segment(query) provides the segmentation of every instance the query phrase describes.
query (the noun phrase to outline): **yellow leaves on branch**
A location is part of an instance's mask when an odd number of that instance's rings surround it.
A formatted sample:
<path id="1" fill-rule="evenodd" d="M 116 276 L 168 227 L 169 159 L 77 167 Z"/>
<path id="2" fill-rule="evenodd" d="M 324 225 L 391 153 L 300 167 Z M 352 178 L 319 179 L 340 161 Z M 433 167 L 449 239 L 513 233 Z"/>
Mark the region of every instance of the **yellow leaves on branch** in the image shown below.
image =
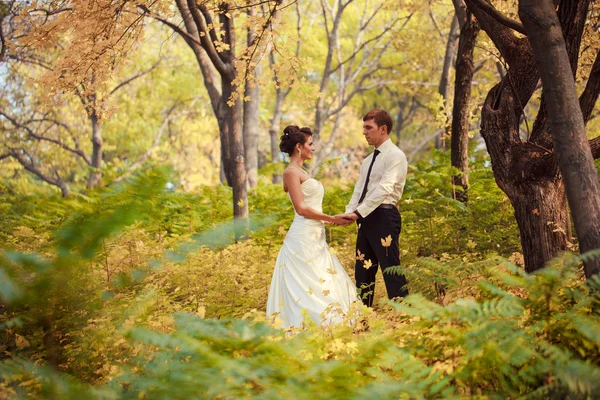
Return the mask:
<path id="1" fill-rule="evenodd" d="M 102 89 L 123 58 L 129 53 L 142 34 L 145 17 L 140 12 L 139 4 L 144 5 L 145 1 L 132 2 L 128 1 L 118 2 L 108 0 L 68 1 L 60 1 L 38 2 L 28 9 L 28 13 L 22 17 L 34 22 L 30 29 L 21 40 L 23 45 L 47 52 L 41 56 L 47 60 L 54 59 L 49 70 L 40 80 L 53 94 L 57 92 L 74 92 L 83 82 L 86 91 L 97 91 Z M 65 10 L 46 17 L 45 9 L 51 11 L 59 8 Z"/>

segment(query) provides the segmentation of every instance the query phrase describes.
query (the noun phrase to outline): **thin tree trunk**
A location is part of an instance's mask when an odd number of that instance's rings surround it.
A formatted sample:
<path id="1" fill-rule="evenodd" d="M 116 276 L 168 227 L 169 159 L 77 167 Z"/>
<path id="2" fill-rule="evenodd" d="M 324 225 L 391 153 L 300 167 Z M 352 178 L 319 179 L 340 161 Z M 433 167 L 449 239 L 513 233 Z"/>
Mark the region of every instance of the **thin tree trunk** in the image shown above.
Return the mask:
<path id="1" fill-rule="evenodd" d="M 225 96 L 226 93 L 230 93 L 230 89 L 226 88 L 229 84 L 223 80 L 222 84 L 223 94 L 220 100 L 218 109 L 216 111 L 215 115 L 218 122 L 220 140 L 221 154 L 221 167 L 220 176 L 221 182 L 233 187 L 234 175 L 231 151 L 231 117 L 227 100 L 229 98 Z"/>
<path id="2" fill-rule="evenodd" d="M 549 128 L 560 168 L 565 184 L 567 196 L 573 217 L 582 253 L 600 248 L 600 188 L 592 154 L 585 132 L 584 121 L 577 94 L 570 62 L 560 24 L 552 0 L 520 0 L 519 5 L 519 15 L 526 29 L 539 70 L 545 94 Z M 600 257 L 584 262 L 585 272 L 588 278 L 600 272 Z"/>
<path id="3" fill-rule="evenodd" d="M 280 162 L 280 151 L 279 147 L 280 137 L 280 128 L 283 106 L 283 102 L 289 90 L 284 90 L 280 88 L 276 88 L 276 93 L 275 106 L 269 131 L 271 147 L 271 160 L 274 164 Z M 275 184 L 280 184 L 283 182 L 282 178 L 282 174 L 278 172 L 273 172 L 272 182 Z"/>
<path id="4" fill-rule="evenodd" d="M 233 209 L 236 225 L 236 238 L 240 238 L 246 231 L 248 224 L 248 208 L 247 181 L 244 152 L 243 133 L 242 125 L 243 121 L 242 108 L 243 110 L 242 100 L 238 98 L 230 109 L 230 123 L 231 135 L 230 148 L 233 176 Z"/>
<path id="5" fill-rule="evenodd" d="M 91 167 L 94 169 L 90 172 L 87 184 L 88 189 L 96 187 L 99 182 L 102 175 L 100 171 L 102 166 L 103 151 L 103 147 L 101 131 L 101 126 L 96 112 L 93 112 L 89 117 L 92 128 L 92 148 Z"/>
<path id="6" fill-rule="evenodd" d="M 256 78 L 251 80 L 246 80 L 245 87 L 243 110 L 243 131 L 246 173 L 247 173 L 247 183 L 249 188 L 256 187 L 258 180 L 258 155 L 259 121 L 260 87 L 258 83 L 262 70 L 260 64 L 252 68 L 249 64 L 248 75 L 252 75 Z M 247 29 L 247 41 L 248 49 L 252 48 L 257 40 L 255 27 L 249 26 Z M 251 7 L 247 9 L 248 16 L 251 17 L 255 15 L 255 9 Z"/>
<path id="7" fill-rule="evenodd" d="M 248 100 L 244 101 L 243 122 L 243 140 L 246 164 L 247 180 L 248 186 L 252 188 L 256 187 L 258 180 L 258 156 L 259 122 L 260 88 L 257 82 L 246 82 L 245 92 L 245 96 Z M 257 78 L 261 75 L 261 69 L 258 65 L 254 70 L 254 73 Z"/>
<path id="8" fill-rule="evenodd" d="M 460 187 L 461 189 L 455 191 L 457 199 L 467 202 L 468 175 L 468 147 L 469 139 L 468 134 L 470 127 L 470 107 L 471 89 L 474 72 L 474 65 L 473 56 L 476 40 L 479 30 L 479 26 L 475 18 L 469 12 L 468 19 L 461 29 L 458 50 L 458 54 L 456 64 L 455 87 L 452 122 L 451 139 L 451 165 L 457 168 L 461 171 L 461 176 L 452 176 L 452 182 L 454 187 Z"/>
<path id="9" fill-rule="evenodd" d="M 442 97 L 444 104 L 444 112 L 447 112 L 448 96 L 450 92 L 450 73 L 454 59 L 457 53 L 457 42 L 459 30 L 459 22 L 456 13 L 453 17 L 445 51 L 444 62 L 438 92 Z M 441 149 L 443 145 L 442 140 L 442 133 L 436 137 L 435 144 L 436 149 Z"/>

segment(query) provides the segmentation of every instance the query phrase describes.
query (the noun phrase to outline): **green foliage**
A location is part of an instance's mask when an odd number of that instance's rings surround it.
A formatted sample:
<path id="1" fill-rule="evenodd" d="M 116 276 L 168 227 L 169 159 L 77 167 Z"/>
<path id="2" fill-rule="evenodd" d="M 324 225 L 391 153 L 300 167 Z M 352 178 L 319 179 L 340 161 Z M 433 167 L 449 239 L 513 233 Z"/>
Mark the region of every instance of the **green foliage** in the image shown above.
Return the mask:
<path id="1" fill-rule="evenodd" d="M 520 249 L 519 235 L 512 208 L 508 199 L 495 183 L 491 169 L 487 164 L 486 158 L 480 153 L 474 153 L 471 160 L 471 168 L 469 175 L 468 202 L 465 204 L 455 199 L 458 188 L 452 186 L 451 176 L 461 173 L 450 166 L 448 153 L 432 152 L 430 157 L 411 167 L 400 208 L 403 220 L 402 240 L 409 248 L 407 253 L 422 256 L 440 257 L 445 253 L 452 253 L 458 255 L 479 256 L 492 253 L 498 253 L 508 256 Z"/>
<path id="2" fill-rule="evenodd" d="M 249 197 L 253 228 L 247 240 L 234 243 L 231 219 L 231 194 L 226 187 L 205 188 L 194 194 L 164 190 L 172 172 L 148 169 L 121 186 L 67 200 L 51 197 L 0 194 L 0 203 L 7 216 L 0 225 L 7 246 L 0 259 L 0 295 L 7 312 L 0 315 L 0 391 L 9 397 L 122 398 L 260 397 L 265 398 L 473 398 L 591 398 L 599 388 L 600 324 L 598 313 L 600 278 L 583 282 L 579 265 L 584 256 L 565 255 L 537 274 L 527 275 L 515 264 L 494 254 L 494 250 L 509 256 L 514 247 L 508 239 L 515 228 L 497 191 L 486 192 L 491 175 L 484 166 L 474 172 L 468 204 L 453 201 L 447 175 L 454 173 L 437 153 L 426 167 L 413 171 L 404 194 L 409 201 L 401 205 L 405 228 L 402 235 L 403 263 L 394 270 L 408 276 L 411 295 L 400 303 L 381 302 L 374 310 L 356 307 L 343 324 L 322 328 L 309 321 L 302 330 L 283 332 L 266 320 L 263 312 L 275 257 L 294 213 L 288 198 L 279 186 L 261 182 Z M 354 226 L 333 228 L 328 231 L 331 246 L 346 267 L 354 266 Z M 342 209 L 350 195 L 350 188 L 328 186 L 324 208 L 329 213 Z M 430 230 L 421 227 L 428 219 L 434 222 L 434 242 L 422 239 Z M 417 256 L 419 249 L 430 257 Z"/>

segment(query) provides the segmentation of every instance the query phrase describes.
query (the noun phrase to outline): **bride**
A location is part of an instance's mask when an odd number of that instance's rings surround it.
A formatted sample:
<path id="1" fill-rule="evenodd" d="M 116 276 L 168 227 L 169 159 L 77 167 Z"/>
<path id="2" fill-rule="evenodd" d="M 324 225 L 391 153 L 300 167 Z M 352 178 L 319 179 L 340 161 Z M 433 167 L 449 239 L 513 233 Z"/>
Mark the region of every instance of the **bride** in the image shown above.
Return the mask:
<path id="1" fill-rule="evenodd" d="M 358 300 L 355 286 L 335 255 L 331 254 L 327 244 L 324 223 L 334 224 L 344 224 L 344 220 L 324 214 L 321 207 L 325 189 L 320 182 L 310 176 L 302 167 L 303 161 L 311 159 L 315 149 L 310 128 L 293 126 L 287 126 L 281 138 L 280 150 L 290 155 L 290 162 L 283 174 L 283 190 L 288 193 L 295 210 L 295 218 L 286 236 L 276 261 L 267 302 L 267 316 L 278 318 L 283 321 L 283 328 L 301 326 L 304 320 L 303 309 L 314 322 L 325 325 L 340 320 L 350 307 L 351 303 Z"/>

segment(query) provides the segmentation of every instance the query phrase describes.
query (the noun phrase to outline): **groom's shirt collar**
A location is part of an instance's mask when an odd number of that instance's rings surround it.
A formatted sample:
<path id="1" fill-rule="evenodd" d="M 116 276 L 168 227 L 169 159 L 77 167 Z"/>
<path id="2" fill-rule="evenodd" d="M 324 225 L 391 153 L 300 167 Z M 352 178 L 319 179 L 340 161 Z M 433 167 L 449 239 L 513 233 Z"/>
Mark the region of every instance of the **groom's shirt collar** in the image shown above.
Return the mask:
<path id="1" fill-rule="evenodd" d="M 382 153 L 385 152 L 393 147 L 397 147 L 392 143 L 391 138 L 388 138 L 387 140 L 382 143 L 377 147 L 374 148 Z"/>

